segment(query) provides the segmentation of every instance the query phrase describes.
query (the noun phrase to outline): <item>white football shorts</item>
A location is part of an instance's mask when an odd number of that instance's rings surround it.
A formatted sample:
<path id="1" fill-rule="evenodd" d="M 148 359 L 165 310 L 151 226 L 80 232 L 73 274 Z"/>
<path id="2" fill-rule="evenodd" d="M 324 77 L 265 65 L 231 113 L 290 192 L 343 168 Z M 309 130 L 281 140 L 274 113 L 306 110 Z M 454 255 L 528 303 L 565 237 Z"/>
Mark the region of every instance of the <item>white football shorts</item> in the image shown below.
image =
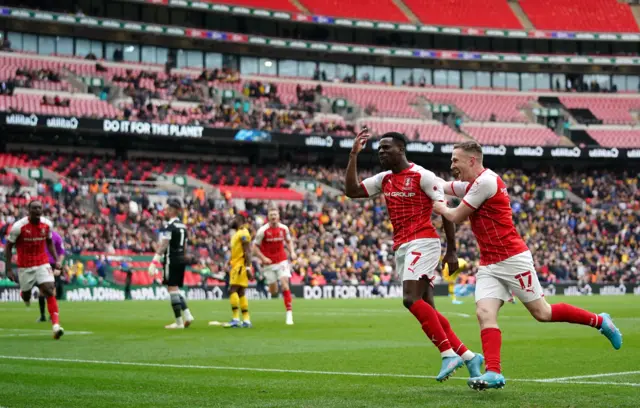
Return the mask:
<path id="1" fill-rule="evenodd" d="M 485 265 L 479 267 L 476 279 L 475 298 L 476 302 L 482 299 L 489 298 L 494 298 L 508 301 L 511 297 L 511 293 L 524 303 L 528 303 L 544 297 L 544 293 L 537 276 L 531 251 L 527 251 L 495 264 Z"/>
<path id="2" fill-rule="evenodd" d="M 287 260 L 280 262 L 275 264 L 263 265 L 263 271 L 267 285 L 270 285 L 279 281 L 282 277 L 291 278 L 291 273 L 289 263 Z"/>
<path id="3" fill-rule="evenodd" d="M 424 238 L 411 241 L 400 246 L 395 253 L 396 271 L 401 276 L 403 281 L 417 281 L 423 277 L 427 277 L 432 287 L 435 276 L 435 272 L 439 262 L 441 253 L 441 244 L 440 239 L 434 238 Z"/>
<path id="4" fill-rule="evenodd" d="M 50 264 L 46 264 L 38 266 L 18 269 L 18 275 L 21 292 L 27 291 L 31 291 L 36 284 L 39 285 L 43 283 L 55 281 L 54 277 L 53 270 Z"/>

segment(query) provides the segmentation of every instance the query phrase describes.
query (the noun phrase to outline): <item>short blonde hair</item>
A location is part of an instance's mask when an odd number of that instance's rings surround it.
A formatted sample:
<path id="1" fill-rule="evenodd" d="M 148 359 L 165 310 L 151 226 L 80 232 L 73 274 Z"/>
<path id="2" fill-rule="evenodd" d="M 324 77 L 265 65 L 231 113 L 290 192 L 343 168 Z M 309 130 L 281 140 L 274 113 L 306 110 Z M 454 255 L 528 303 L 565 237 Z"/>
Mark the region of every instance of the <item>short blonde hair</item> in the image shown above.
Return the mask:
<path id="1" fill-rule="evenodd" d="M 454 144 L 454 149 L 460 149 L 467 153 L 471 154 L 475 156 L 482 162 L 483 156 L 482 148 L 480 144 L 475 141 L 468 141 L 466 142 L 458 143 Z"/>

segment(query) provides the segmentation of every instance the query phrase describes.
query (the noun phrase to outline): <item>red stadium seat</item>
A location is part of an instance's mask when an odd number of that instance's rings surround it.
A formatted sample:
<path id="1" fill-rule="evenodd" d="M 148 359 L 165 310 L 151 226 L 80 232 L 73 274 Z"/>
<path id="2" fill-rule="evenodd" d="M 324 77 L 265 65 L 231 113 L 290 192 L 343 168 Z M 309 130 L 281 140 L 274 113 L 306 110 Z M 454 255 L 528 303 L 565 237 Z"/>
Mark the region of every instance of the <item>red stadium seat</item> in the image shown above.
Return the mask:
<path id="1" fill-rule="evenodd" d="M 485 0 L 481 1 L 473 0 L 404 0 L 404 2 L 420 20 L 423 24 L 436 25 L 478 27 L 513 29 L 522 29 L 522 25 L 509 6 L 506 0 Z"/>
<path id="2" fill-rule="evenodd" d="M 301 0 L 301 2 L 312 14 L 317 15 L 346 18 L 398 22 L 409 22 L 408 17 L 396 6 L 392 0 L 380 0 L 376 1 L 370 0 L 350 0 L 346 1 L 334 0 Z"/>
<path id="3" fill-rule="evenodd" d="M 639 28 L 635 20 L 629 5 L 617 0 L 520 0 L 520 5 L 535 28 L 542 30 L 556 30 L 602 32 L 638 32 Z"/>

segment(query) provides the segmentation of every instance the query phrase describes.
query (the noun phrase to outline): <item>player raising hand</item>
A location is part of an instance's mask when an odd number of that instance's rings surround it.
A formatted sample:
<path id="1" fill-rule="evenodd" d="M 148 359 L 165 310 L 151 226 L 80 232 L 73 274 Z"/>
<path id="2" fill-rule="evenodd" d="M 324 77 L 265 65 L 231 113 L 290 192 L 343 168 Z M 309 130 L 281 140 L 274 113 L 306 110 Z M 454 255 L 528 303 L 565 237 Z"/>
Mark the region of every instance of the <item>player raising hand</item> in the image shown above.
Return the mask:
<path id="1" fill-rule="evenodd" d="M 394 132 L 384 134 L 379 143 L 378 154 L 380 162 L 385 171 L 359 182 L 357 175 L 357 157 L 366 144 L 369 136 L 365 127 L 357 137 L 351 151 L 346 174 L 346 195 L 352 198 L 363 198 L 384 195 L 392 225 L 396 266 L 396 270 L 403 280 L 403 303 L 420 323 L 426 335 L 440 351 L 442 359 L 441 369 L 436 379 L 443 382 L 458 368 L 466 363 L 472 378 L 480 373 L 483 357 L 468 350 L 453 332 L 447 319 L 435 309 L 433 301 L 433 282 L 441 253 L 441 243 L 439 235 L 431 221 L 433 202 L 444 201 L 444 194 L 441 184 L 432 172 L 408 161 L 405 153 L 407 142 L 404 135 Z M 452 223 L 443 220 L 447 241 L 447 253 L 445 257 L 452 271 L 458 269 L 457 255 L 455 257 L 455 230 Z"/>

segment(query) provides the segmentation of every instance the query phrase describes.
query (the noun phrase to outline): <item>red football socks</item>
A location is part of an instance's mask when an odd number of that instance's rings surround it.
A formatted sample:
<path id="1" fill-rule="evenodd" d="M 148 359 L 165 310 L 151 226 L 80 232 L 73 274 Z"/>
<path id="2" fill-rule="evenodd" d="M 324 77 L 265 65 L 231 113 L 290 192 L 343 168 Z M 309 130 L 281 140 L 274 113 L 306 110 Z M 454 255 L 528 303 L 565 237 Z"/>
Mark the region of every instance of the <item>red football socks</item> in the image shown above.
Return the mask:
<path id="1" fill-rule="evenodd" d="M 460 340 L 452 329 L 447 319 L 441 313 L 436 310 L 437 315 L 440 323 L 451 345 L 453 350 L 457 355 L 462 356 L 468 349 Z"/>
<path id="2" fill-rule="evenodd" d="M 551 305 L 552 314 L 551 319 L 552 322 L 565 322 L 590 326 L 600 329 L 603 320 L 601 316 L 577 307 L 571 305 L 569 304 L 561 303 Z"/>
<path id="3" fill-rule="evenodd" d="M 54 296 L 50 296 L 48 297 L 47 298 L 47 305 L 48 311 L 51 317 L 52 325 L 59 324 L 59 311 L 58 307 L 57 300 Z"/>
<path id="4" fill-rule="evenodd" d="M 486 371 L 491 371 L 497 373 L 501 373 L 501 364 L 500 360 L 501 344 L 502 339 L 500 329 L 496 328 L 486 328 L 481 331 L 481 340 L 485 359 Z"/>
<path id="5" fill-rule="evenodd" d="M 287 290 L 283 291 L 283 298 L 285 307 L 287 311 L 291 311 L 292 309 L 292 303 L 291 292 L 290 290 Z"/>
<path id="6" fill-rule="evenodd" d="M 436 310 L 422 299 L 414 302 L 409 310 L 421 324 L 423 330 L 427 336 L 439 350 L 441 352 L 451 349 L 451 345 L 439 320 Z"/>

